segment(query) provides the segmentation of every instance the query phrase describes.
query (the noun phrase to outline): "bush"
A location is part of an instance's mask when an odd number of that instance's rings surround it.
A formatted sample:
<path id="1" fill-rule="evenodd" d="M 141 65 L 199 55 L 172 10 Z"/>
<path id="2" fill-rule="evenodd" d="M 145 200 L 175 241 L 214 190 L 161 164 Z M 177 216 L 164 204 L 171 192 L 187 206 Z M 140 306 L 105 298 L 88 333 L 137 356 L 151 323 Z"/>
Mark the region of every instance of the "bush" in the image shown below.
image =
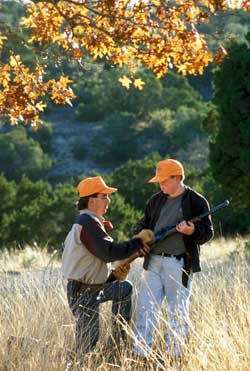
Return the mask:
<path id="1" fill-rule="evenodd" d="M 44 153 L 51 153 L 52 149 L 52 141 L 53 131 L 52 127 L 50 123 L 40 122 L 39 125 L 39 130 L 35 131 L 31 128 L 30 128 L 28 132 L 29 136 L 30 137 L 39 143 Z"/>
<path id="2" fill-rule="evenodd" d="M 129 71 L 126 69 L 115 68 L 93 70 L 91 76 L 78 79 L 75 89 L 78 96 L 78 102 L 76 113 L 77 117 L 85 121 L 92 120 L 102 120 L 111 114 L 115 110 L 119 112 L 128 112 L 139 116 L 143 116 L 152 110 L 163 105 L 162 90 L 161 83 L 150 71 L 142 70 L 138 75 L 145 83 L 143 90 L 139 92 L 133 85 L 128 91 L 123 87 L 118 80 L 124 75 L 129 75 Z"/>
<path id="3" fill-rule="evenodd" d="M 140 91 L 131 85 L 129 90 L 125 89 L 119 82 L 119 78 L 125 75 L 129 76 L 130 72 L 125 68 L 121 69 L 116 67 L 108 68 L 104 66 L 97 66 L 91 63 L 90 72 L 86 77 L 86 73 L 77 77 L 75 86 L 75 90 L 78 96 L 76 113 L 77 117 L 85 121 L 98 121 L 103 120 L 115 110 L 119 112 L 128 112 L 133 114 L 139 118 L 145 118 L 152 111 L 168 108 L 169 110 L 174 111 L 181 105 L 190 107 L 198 111 L 203 103 L 201 97 L 191 86 L 186 78 L 171 71 L 160 80 L 150 71 L 145 68 L 141 68 L 136 77 L 141 79 L 144 83 L 143 90 Z"/>
<path id="4" fill-rule="evenodd" d="M 134 231 L 136 223 L 140 217 L 140 212 L 135 209 L 131 204 L 125 202 L 124 198 L 118 193 L 111 195 L 111 204 L 107 214 L 104 218 L 110 219 L 114 227 L 113 231 L 106 230 L 116 241 L 120 241 L 132 238 Z"/>
<path id="5" fill-rule="evenodd" d="M 32 244 L 35 242 L 39 245 L 47 245 L 58 248 L 62 243 L 75 219 L 77 212 L 75 205 L 77 198 L 75 187 L 70 184 L 58 184 L 54 191 L 48 182 L 42 181 L 38 181 L 34 182 L 24 176 L 19 183 L 9 182 L 2 174 L 0 177 L 0 192 L 5 205 L 0 205 L 0 248 L 6 247 L 10 247 L 14 245 L 23 247 L 27 244 Z"/>
<path id="6" fill-rule="evenodd" d="M 86 156 L 87 153 L 86 146 L 85 142 L 80 138 L 76 138 L 72 141 L 71 146 L 73 155 L 75 159 L 79 160 L 83 160 Z"/>
<path id="7" fill-rule="evenodd" d="M 138 132 L 137 139 L 137 147 L 139 148 L 138 152 L 141 159 L 142 158 L 153 152 L 159 152 L 163 156 L 171 152 L 172 142 L 172 135 L 174 128 L 174 121 L 173 119 L 174 113 L 168 109 L 160 109 L 149 113 L 148 118 L 143 121 L 138 122 L 137 125 Z"/>
<path id="8" fill-rule="evenodd" d="M 135 208 L 140 211 L 144 210 L 147 199 L 154 193 L 159 190 L 158 185 L 149 184 L 147 183 L 150 178 L 152 178 L 155 173 L 156 164 L 161 158 L 158 153 L 153 153 L 141 160 L 132 161 L 132 160 L 127 161 L 127 162 L 119 167 L 111 174 L 112 184 L 119 189 L 119 191 L 124 198 L 126 202 L 130 204 Z"/>
<path id="9" fill-rule="evenodd" d="M 109 167 L 116 166 L 130 159 L 134 159 L 138 156 L 136 138 L 137 140 L 137 131 L 135 123 L 136 120 L 134 115 L 127 113 L 120 113 L 116 112 L 118 113 L 114 113 L 107 118 L 103 124 L 102 128 L 97 132 L 93 138 L 92 142 L 94 150 L 94 156 L 95 160 L 101 163 L 108 164 Z"/>
<path id="10" fill-rule="evenodd" d="M 0 171 L 4 173 L 5 177 L 8 179 L 20 180 L 23 175 L 29 176 L 32 180 L 37 179 L 43 175 L 50 169 L 52 162 L 46 154 L 44 154 L 40 144 L 31 138 L 28 138 L 25 128 L 20 126 L 6 133 L 0 134 L 0 146 L 1 150 L 0 155 Z"/>

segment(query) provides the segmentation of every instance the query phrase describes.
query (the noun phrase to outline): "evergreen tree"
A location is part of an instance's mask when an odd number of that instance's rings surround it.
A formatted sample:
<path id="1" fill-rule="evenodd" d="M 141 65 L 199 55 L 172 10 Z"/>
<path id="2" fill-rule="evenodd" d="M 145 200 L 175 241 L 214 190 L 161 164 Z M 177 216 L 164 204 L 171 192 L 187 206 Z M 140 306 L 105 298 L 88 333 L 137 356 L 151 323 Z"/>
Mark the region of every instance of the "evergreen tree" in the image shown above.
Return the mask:
<path id="1" fill-rule="evenodd" d="M 220 183 L 227 196 L 231 198 L 234 207 L 233 210 L 238 213 L 238 228 L 242 230 L 246 229 L 246 218 L 242 218 L 250 207 L 250 200 L 246 192 L 250 189 L 250 117 L 250 48 L 249 44 L 250 38 L 250 34 L 248 34 L 248 40 L 243 44 L 233 43 L 228 49 L 228 56 L 219 69 L 215 72 L 214 81 L 214 98 L 213 100 L 217 110 L 217 115 L 210 115 L 215 119 L 216 123 L 213 122 L 214 133 L 211 137 L 210 148 L 210 161 L 214 177 Z M 240 224 L 239 219 L 242 220 Z"/>
<path id="2" fill-rule="evenodd" d="M 154 175 L 156 163 L 161 160 L 161 156 L 157 153 L 152 153 L 141 160 L 132 161 L 132 160 L 127 161 L 127 162 L 119 167 L 113 172 L 111 177 L 113 185 L 118 188 L 119 192 L 124 198 L 126 203 L 130 203 L 134 207 L 142 212 L 144 210 L 146 202 L 152 194 L 157 192 L 159 189 L 158 185 L 148 184 L 148 180 Z"/>

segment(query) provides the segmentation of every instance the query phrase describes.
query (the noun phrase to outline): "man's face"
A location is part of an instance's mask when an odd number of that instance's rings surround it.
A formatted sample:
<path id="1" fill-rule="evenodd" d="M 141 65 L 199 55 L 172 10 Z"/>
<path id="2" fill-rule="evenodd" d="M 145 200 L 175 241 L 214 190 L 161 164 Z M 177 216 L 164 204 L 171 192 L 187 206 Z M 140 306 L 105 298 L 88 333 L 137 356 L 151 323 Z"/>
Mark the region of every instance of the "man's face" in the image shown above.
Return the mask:
<path id="1" fill-rule="evenodd" d="M 178 176 L 170 176 L 163 181 L 159 183 L 161 190 L 164 194 L 166 194 L 170 195 L 170 196 L 175 194 L 178 189 L 178 188 L 180 184 L 180 180 Z"/>
<path id="2" fill-rule="evenodd" d="M 109 194 L 102 194 L 100 193 L 96 196 L 98 197 L 94 197 L 90 198 L 91 202 L 90 204 L 91 208 L 91 210 L 95 212 L 98 216 L 102 216 L 107 212 L 109 205 L 111 201 L 108 195 Z"/>

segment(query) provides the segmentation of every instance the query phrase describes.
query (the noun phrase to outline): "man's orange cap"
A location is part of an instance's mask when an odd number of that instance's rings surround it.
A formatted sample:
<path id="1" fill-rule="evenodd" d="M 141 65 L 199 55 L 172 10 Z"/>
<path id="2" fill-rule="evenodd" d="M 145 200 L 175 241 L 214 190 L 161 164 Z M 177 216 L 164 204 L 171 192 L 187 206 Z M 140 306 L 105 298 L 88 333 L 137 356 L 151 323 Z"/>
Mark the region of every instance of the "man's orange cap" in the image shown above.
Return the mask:
<path id="1" fill-rule="evenodd" d="M 118 189 L 116 188 L 108 187 L 100 175 L 95 177 L 89 177 L 83 180 L 78 184 L 77 188 L 80 197 L 84 197 L 89 196 L 96 193 L 110 194 L 117 191 Z"/>
<path id="2" fill-rule="evenodd" d="M 153 178 L 148 181 L 150 183 L 157 183 L 161 182 L 165 180 L 170 176 L 180 175 L 184 176 L 184 169 L 182 165 L 179 161 L 173 159 L 170 159 L 166 160 L 158 161 L 156 169 L 156 174 Z"/>

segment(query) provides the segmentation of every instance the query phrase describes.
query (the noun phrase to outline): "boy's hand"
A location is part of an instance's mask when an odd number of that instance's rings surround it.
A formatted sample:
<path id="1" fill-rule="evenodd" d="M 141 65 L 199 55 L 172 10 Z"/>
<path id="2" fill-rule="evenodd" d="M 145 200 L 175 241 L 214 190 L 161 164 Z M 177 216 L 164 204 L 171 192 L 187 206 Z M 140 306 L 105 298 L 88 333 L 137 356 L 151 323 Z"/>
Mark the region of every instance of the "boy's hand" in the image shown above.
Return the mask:
<path id="1" fill-rule="evenodd" d="M 183 221 L 176 226 L 176 230 L 180 233 L 187 235 L 192 235 L 194 233 L 195 227 L 193 223 L 188 221 L 187 223 L 187 221 Z"/>

